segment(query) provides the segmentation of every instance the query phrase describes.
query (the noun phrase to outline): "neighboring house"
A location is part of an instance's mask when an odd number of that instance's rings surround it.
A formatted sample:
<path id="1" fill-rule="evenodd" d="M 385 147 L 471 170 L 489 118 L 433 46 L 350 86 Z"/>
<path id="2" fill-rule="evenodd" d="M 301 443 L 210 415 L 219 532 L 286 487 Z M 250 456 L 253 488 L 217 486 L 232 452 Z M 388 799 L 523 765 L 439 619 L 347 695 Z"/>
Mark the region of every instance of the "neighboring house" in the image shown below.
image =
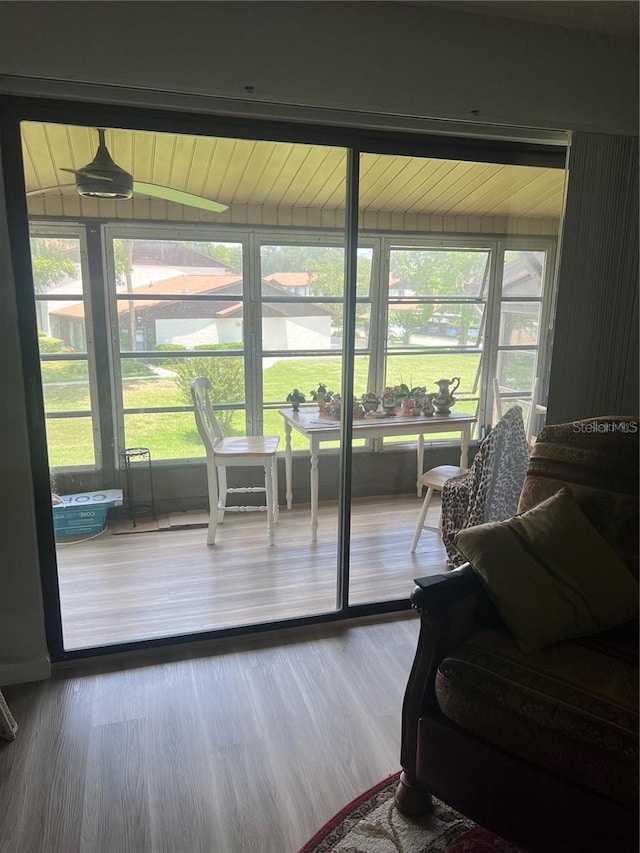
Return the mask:
<path id="1" fill-rule="evenodd" d="M 517 254 L 505 262 L 505 276 L 503 288 L 503 298 L 525 297 L 540 298 L 544 269 L 544 253 L 527 252 Z M 501 334 L 501 344 L 527 345 L 536 343 L 540 324 L 539 305 L 535 303 L 503 302 L 501 308 L 503 323 Z"/>
<path id="2" fill-rule="evenodd" d="M 130 329 L 135 328 L 135 351 L 149 351 L 162 344 L 178 344 L 189 350 L 198 346 L 232 343 L 243 344 L 243 327 L 242 278 L 235 274 L 216 274 L 212 275 L 186 274 L 149 282 L 131 289 L 130 298 L 118 299 L 117 306 L 121 339 L 128 349 Z M 331 345 L 331 324 L 334 313 L 326 306 L 313 303 L 265 302 L 263 309 L 263 348 L 267 350 L 303 350 L 327 348 Z M 77 349 L 83 349 L 85 329 L 84 304 L 77 302 L 49 312 L 52 334 Z M 262 279 L 263 298 L 288 296 L 288 291 L 273 280 Z M 187 300 L 178 298 L 185 294 L 205 297 L 215 295 L 217 299 Z M 294 276 L 306 276 L 294 272 Z"/>

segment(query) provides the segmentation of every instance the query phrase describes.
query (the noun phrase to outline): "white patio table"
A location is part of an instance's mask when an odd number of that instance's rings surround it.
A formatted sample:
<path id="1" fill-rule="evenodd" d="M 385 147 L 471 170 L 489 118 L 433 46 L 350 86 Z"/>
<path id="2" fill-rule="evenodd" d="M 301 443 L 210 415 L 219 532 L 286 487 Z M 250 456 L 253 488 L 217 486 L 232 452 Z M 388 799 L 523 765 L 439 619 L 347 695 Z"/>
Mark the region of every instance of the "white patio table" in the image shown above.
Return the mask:
<path id="1" fill-rule="evenodd" d="M 450 415 L 420 416 L 408 416 L 398 415 L 389 417 L 353 419 L 353 438 L 377 438 L 395 436 L 418 436 L 416 490 L 419 497 L 422 493 L 421 479 L 424 462 L 424 435 L 447 432 L 459 433 L 461 446 L 460 467 L 468 468 L 468 449 L 475 417 L 467 414 L 451 413 Z M 294 429 L 308 439 L 310 448 L 311 542 L 317 542 L 318 516 L 318 475 L 319 447 L 322 442 L 335 441 L 340 438 L 340 423 L 319 413 L 317 407 L 294 410 L 290 408 L 278 410 L 284 421 L 285 431 L 285 463 L 287 508 L 291 510 L 293 498 L 291 433 Z"/>

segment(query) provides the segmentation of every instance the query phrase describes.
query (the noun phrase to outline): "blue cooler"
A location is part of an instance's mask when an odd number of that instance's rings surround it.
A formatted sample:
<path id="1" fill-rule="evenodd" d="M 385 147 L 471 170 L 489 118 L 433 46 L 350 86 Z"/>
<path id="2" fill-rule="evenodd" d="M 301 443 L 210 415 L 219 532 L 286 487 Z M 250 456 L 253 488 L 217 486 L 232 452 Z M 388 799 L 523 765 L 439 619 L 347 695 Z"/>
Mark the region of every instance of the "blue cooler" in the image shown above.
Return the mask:
<path id="1" fill-rule="evenodd" d="M 60 496 L 63 503 L 53 507 L 54 530 L 56 538 L 79 536 L 92 536 L 98 534 L 104 529 L 108 508 L 122 505 L 123 499 L 123 490 L 112 489 L 95 492 L 91 492 Z"/>

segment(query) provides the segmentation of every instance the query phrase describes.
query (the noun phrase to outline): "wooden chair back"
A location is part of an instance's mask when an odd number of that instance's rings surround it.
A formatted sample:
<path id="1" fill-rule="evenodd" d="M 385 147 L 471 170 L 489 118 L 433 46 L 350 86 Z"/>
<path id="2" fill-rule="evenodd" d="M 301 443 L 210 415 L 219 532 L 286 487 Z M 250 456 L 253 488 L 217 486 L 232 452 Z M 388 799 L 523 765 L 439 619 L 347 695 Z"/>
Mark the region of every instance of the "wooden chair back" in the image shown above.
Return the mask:
<path id="1" fill-rule="evenodd" d="M 211 384 L 209 378 L 201 376 L 194 379 L 190 384 L 191 394 L 194 405 L 194 411 L 197 428 L 208 454 L 213 454 L 215 450 L 215 445 L 224 438 L 223 432 L 217 419 L 211 401 Z"/>

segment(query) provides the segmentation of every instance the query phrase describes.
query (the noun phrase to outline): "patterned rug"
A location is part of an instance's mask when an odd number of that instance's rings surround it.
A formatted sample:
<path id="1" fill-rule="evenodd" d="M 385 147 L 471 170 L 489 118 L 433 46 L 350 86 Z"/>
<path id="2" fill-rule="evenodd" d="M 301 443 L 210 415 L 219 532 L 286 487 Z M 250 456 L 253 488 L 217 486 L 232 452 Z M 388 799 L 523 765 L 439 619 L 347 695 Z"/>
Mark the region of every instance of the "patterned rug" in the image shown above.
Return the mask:
<path id="1" fill-rule="evenodd" d="M 432 814 L 418 820 L 409 820 L 399 813 L 394 804 L 393 797 L 399 773 L 395 773 L 360 796 L 338 813 L 301 849 L 298 853 L 523 853 L 525 852 L 469 820 L 434 798 Z"/>

